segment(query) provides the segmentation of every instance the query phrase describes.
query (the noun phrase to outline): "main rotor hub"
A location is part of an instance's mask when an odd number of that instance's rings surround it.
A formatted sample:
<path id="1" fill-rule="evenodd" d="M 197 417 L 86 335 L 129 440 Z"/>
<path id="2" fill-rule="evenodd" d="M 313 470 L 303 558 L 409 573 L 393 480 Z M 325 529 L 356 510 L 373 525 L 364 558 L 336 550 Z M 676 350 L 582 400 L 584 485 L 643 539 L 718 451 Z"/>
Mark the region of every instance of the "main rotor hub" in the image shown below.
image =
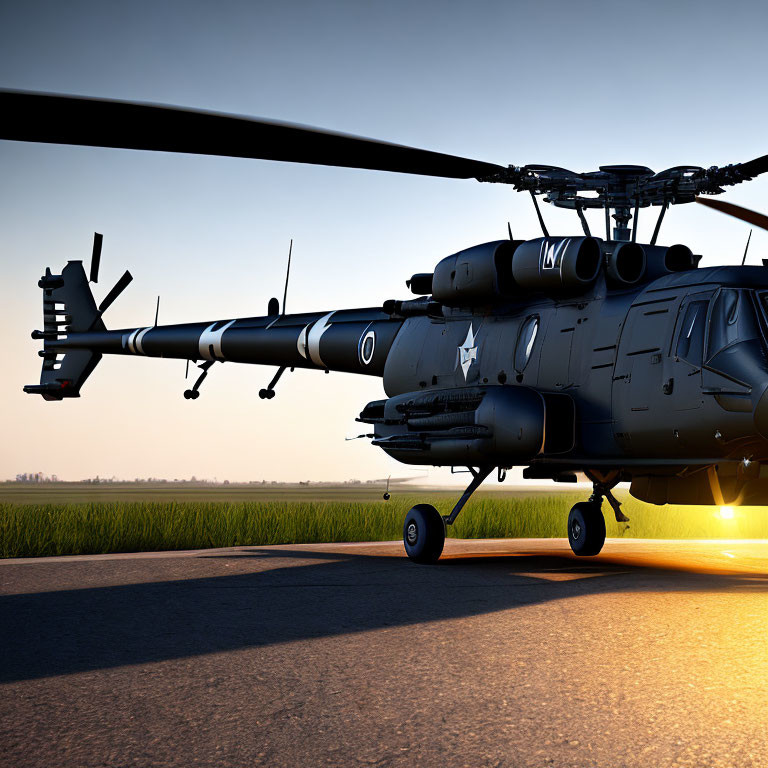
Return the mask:
<path id="1" fill-rule="evenodd" d="M 715 195 L 723 192 L 722 186 L 736 184 L 752 178 L 755 170 L 747 163 L 705 169 L 699 166 L 676 166 L 657 173 L 645 166 L 629 165 L 601 165 L 598 171 L 578 173 L 557 166 L 541 165 L 512 166 L 478 180 L 487 182 L 511 184 L 518 191 L 527 191 L 534 195 L 544 195 L 544 201 L 559 207 L 576 210 L 581 217 L 584 209 L 606 209 L 606 218 L 610 209 L 614 209 L 614 240 L 628 240 L 630 235 L 629 223 L 634 208 L 635 218 L 639 209 L 651 206 L 663 206 L 665 210 L 670 205 L 694 202 L 698 194 Z"/>
<path id="2" fill-rule="evenodd" d="M 648 167 L 632 165 L 606 165 L 593 172 L 577 173 L 560 167 L 544 165 L 510 166 L 499 173 L 481 178 L 480 181 L 511 184 L 519 191 L 528 191 L 546 196 L 545 201 L 564 208 L 614 208 L 686 203 L 693 202 L 697 194 L 718 194 L 724 191 L 720 185 L 737 183 L 752 178 L 739 171 L 739 165 L 705 169 L 698 166 L 678 166 L 656 173 Z M 583 196 L 581 192 L 593 192 L 592 196 Z"/>

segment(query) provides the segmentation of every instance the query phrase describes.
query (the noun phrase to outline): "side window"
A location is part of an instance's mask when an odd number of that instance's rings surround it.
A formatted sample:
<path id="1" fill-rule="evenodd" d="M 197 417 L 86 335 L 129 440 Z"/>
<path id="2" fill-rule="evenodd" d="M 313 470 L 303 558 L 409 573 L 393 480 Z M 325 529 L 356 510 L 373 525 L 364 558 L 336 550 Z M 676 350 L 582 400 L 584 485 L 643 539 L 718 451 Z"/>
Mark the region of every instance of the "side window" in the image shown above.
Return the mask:
<path id="1" fill-rule="evenodd" d="M 739 293 L 732 289 L 722 289 L 714 299 L 712 309 L 706 359 L 708 360 L 715 356 L 718 352 L 734 343 L 738 338 L 738 332 L 740 308 Z"/>
<path id="2" fill-rule="evenodd" d="M 709 331 L 706 360 L 710 361 L 720 353 L 738 342 L 742 342 L 760 338 L 759 325 L 750 296 L 750 292 L 724 288 L 720 290 L 713 301 L 709 324 Z"/>
<path id="3" fill-rule="evenodd" d="M 687 307 L 679 331 L 675 353 L 677 357 L 690 363 L 695 366 L 701 366 L 702 360 L 704 335 L 708 302 L 700 300 L 691 302 Z"/>
<path id="4" fill-rule="evenodd" d="M 529 361 L 537 334 L 539 321 L 538 316 L 530 316 L 523 322 L 518 335 L 514 358 L 514 366 L 517 373 L 522 373 Z"/>

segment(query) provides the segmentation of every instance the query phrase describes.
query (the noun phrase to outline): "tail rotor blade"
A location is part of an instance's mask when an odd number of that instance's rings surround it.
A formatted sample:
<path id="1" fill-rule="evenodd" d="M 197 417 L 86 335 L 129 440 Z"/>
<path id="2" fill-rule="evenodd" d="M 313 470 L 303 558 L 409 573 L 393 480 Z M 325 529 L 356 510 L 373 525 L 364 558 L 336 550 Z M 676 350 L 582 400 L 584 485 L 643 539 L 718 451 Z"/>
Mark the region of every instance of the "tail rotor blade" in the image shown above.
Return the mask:
<path id="1" fill-rule="evenodd" d="M 103 235 L 95 232 L 94 235 L 92 256 L 90 270 L 90 281 L 94 283 L 98 283 L 98 278 L 101 255 L 102 247 Z"/>
<path id="2" fill-rule="evenodd" d="M 768 230 L 768 216 L 742 207 L 729 202 L 697 196 L 696 202 L 707 206 L 760 228 Z"/>
<path id="3" fill-rule="evenodd" d="M 117 282 L 100 304 L 98 308 L 100 313 L 104 313 L 108 307 L 112 305 L 114 302 L 130 283 L 134 279 L 128 270 L 126 271 Z"/>

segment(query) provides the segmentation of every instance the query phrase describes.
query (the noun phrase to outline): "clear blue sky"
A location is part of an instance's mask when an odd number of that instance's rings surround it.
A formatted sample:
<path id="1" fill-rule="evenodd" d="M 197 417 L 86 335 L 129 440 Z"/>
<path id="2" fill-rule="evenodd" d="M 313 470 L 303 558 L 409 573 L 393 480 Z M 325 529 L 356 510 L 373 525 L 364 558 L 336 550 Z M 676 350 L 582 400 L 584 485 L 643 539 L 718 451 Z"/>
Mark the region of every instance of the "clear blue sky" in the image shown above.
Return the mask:
<path id="1" fill-rule="evenodd" d="M 342 437 L 359 432 L 353 419 L 367 401 L 381 396 L 380 380 L 302 372 L 286 376 L 270 403 L 256 398 L 273 371 L 229 364 L 213 370 L 198 402 L 185 401 L 182 361 L 104 359 L 76 402 L 46 403 L 20 391 L 39 377 L 38 345 L 28 334 L 42 323 L 38 279 L 47 265 L 57 273 L 68 259 L 89 258 L 93 230 L 104 232 L 103 291 L 127 266 L 136 279 L 105 318 L 112 328 L 151 323 L 157 293 L 161 294 L 161 323 L 264 314 L 269 296 L 280 295 L 288 240 L 295 238 L 294 269 L 288 307 L 295 311 L 372 305 L 407 294 L 403 280 L 462 247 L 504 236 L 508 218 L 519 238 L 539 234 L 529 200 L 505 188 L 471 182 L 254 161 L 0 142 L 0 239 L 3 361 L 0 394 L 5 439 L 0 446 L 0 478 L 36 469 L 69 478 L 93 475 L 301 479 L 366 478 L 408 473 L 364 441 L 345 443 Z M 609 163 L 722 165 L 768 153 L 767 55 L 768 6 L 762 2 L 399 2 L 130 2 L 32 2 L 0 4 L 0 86 L 160 102 L 306 123 L 505 164 L 550 163 L 585 171 Z M 719 214 L 687 205 L 667 216 L 661 241 L 688 243 L 710 263 L 738 261 L 748 228 Z M 725 198 L 759 210 L 768 210 L 768 179 L 730 190 Z M 574 216 L 546 208 L 550 231 L 577 231 Z M 751 257 L 768 256 L 768 233 L 754 232 Z M 648 214 L 641 221 L 641 237 L 649 235 L 652 223 Z"/>

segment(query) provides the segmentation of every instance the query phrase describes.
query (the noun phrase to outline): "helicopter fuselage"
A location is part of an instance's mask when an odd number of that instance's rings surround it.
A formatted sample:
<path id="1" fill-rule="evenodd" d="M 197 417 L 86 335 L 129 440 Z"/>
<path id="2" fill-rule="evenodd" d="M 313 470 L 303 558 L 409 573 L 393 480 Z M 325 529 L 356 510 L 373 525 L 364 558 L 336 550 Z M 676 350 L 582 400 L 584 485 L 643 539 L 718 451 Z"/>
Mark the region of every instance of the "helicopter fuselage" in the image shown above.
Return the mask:
<path id="1" fill-rule="evenodd" d="M 374 425 L 373 442 L 395 458 L 409 464 L 527 466 L 528 477 L 572 481 L 575 471 L 633 483 L 632 494 L 653 502 L 707 503 L 744 502 L 764 494 L 760 462 L 768 460 L 768 313 L 768 269 L 761 267 L 689 268 L 633 285 L 611 285 L 610 272 L 598 265 L 580 290 L 526 290 L 517 283 L 512 296 L 500 299 L 500 273 L 494 279 L 495 295 L 483 295 L 483 266 L 492 255 L 495 270 L 507 244 L 493 243 L 465 251 L 474 259 L 475 275 L 456 296 L 440 302 L 440 264 L 431 278 L 434 294 L 409 301 L 388 301 L 384 307 L 237 319 L 107 331 L 91 298 L 85 299 L 85 274 L 80 262 L 70 262 L 62 275 L 43 278 L 46 325 L 42 383 L 26 389 L 53 399 L 75 396 L 102 354 L 179 358 L 198 362 L 206 369 L 216 361 L 334 370 L 382 377 L 387 399 L 368 404 L 358 420 Z M 450 280 L 456 282 L 456 261 L 448 261 Z M 57 327 L 67 321 L 66 333 Z"/>
<path id="2" fill-rule="evenodd" d="M 470 496 L 495 467 L 525 466 L 524 476 L 572 482 L 580 470 L 593 482 L 591 500 L 575 505 L 569 514 L 568 537 L 576 555 L 597 555 L 607 535 L 600 505 L 606 497 L 620 523 L 626 520 L 610 490 L 620 481 L 631 481 L 633 495 L 651 502 L 768 504 L 768 415 L 764 268 L 697 269 L 699 259 L 687 247 L 655 245 L 668 207 L 695 201 L 767 230 L 767 216 L 711 197 L 768 172 L 768 155 L 725 166 L 675 166 L 658 172 L 641 165 L 601 165 L 597 171 L 578 173 L 553 165 L 507 166 L 295 124 L 162 105 L 0 89 L 0 103 L 5 107 L 0 139 L 227 156 L 355 168 L 506 184 L 531 195 L 544 237 L 528 241 L 507 240 L 467 248 L 440 261 L 433 272 L 416 274 L 407 283 L 417 299 L 387 301 L 381 308 L 285 316 L 274 298 L 265 317 L 108 331 L 101 317 L 133 279 L 127 270 L 97 307 L 80 262 L 70 262 L 60 276 L 47 271 L 41 281 L 45 328 L 32 336 L 45 342 L 40 383 L 24 389 L 49 401 L 75 397 L 103 354 L 175 357 L 198 362 L 202 372 L 184 398 L 195 400 L 210 368 L 218 361 L 277 365 L 278 371 L 258 397 L 272 399 L 275 385 L 288 368 L 303 367 L 382 376 L 388 398 L 367 404 L 357 420 L 373 426 L 373 443 L 405 463 L 467 466 L 474 479 L 446 518 L 430 505 L 415 505 L 405 518 L 404 539 L 407 555 L 418 562 L 436 562 L 442 551 L 446 531 Z M 577 212 L 586 237 L 550 237 L 536 199 Z M 649 245 L 636 244 L 638 211 L 655 205 L 661 208 Z M 606 241 L 591 237 L 586 209 L 604 209 Z M 89 279 L 98 283 L 101 235 L 96 235 Z"/>

